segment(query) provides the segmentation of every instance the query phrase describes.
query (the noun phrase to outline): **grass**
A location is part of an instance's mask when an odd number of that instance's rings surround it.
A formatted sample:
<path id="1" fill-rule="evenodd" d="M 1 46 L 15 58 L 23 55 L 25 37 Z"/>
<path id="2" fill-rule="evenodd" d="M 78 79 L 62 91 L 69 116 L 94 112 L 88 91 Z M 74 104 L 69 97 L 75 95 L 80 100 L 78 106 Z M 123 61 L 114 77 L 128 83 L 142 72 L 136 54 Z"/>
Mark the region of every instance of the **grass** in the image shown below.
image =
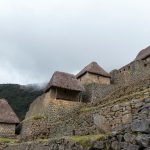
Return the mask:
<path id="1" fill-rule="evenodd" d="M 91 111 L 93 109 L 90 107 L 82 107 L 80 110 L 81 113 L 85 113 Z"/>
<path id="2" fill-rule="evenodd" d="M 45 116 L 34 116 L 33 119 L 34 120 L 47 119 L 47 117 Z"/>
<path id="3" fill-rule="evenodd" d="M 76 143 L 78 143 L 84 147 L 85 148 L 93 146 L 92 145 L 92 141 L 99 140 L 100 140 L 104 139 L 106 135 L 102 134 L 98 134 L 100 135 L 94 135 L 80 136 L 74 136 L 70 137 L 70 141 L 71 140 Z"/>
<path id="4" fill-rule="evenodd" d="M 22 121 L 21 123 L 29 122 L 30 121 L 34 121 L 42 119 L 47 119 L 47 116 L 43 116 L 45 115 L 41 116 L 43 115 L 39 116 L 41 115 L 37 116 L 33 116 Z"/>
<path id="5" fill-rule="evenodd" d="M 0 143 L 8 143 L 12 144 L 16 143 L 16 139 L 6 138 L 0 138 Z"/>

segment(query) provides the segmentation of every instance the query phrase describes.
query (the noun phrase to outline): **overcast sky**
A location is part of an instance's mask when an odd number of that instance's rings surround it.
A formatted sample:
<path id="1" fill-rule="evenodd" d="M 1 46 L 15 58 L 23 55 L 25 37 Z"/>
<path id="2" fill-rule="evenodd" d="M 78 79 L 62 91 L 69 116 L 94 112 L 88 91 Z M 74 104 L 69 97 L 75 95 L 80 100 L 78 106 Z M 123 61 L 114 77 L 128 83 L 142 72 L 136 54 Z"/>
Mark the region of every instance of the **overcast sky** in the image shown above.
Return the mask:
<path id="1" fill-rule="evenodd" d="M 0 0 L 0 83 L 17 83 L 21 84 L 38 83 L 44 82 L 49 80 L 53 72 L 57 70 L 72 73 L 76 73 L 86 65 L 92 61 L 96 61 L 108 72 L 115 68 L 119 68 L 133 60 L 140 50 L 150 45 L 150 0 Z"/>

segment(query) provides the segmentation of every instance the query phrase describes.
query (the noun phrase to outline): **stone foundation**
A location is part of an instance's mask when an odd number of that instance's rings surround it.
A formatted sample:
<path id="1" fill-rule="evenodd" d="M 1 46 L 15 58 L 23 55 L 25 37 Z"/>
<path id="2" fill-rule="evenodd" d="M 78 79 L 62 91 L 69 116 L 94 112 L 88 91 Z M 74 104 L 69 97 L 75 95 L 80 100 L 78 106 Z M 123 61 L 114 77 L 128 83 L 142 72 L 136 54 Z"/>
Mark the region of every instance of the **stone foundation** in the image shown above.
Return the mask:
<path id="1" fill-rule="evenodd" d="M 15 135 L 15 129 L 16 125 L 14 124 L 10 124 L 0 123 L 0 137 L 14 137 Z"/>
<path id="2" fill-rule="evenodd" d="M 50 137 L 80 135 L 88 135 L 102 133 L 114 132 L 119 132 L 131 124 L 131 122 L 137 118 L 137 116 L 142 116 L 146 118 L 150 116 L 149 110 L 143 113 L 143 110 L 139 112 L 139 109 L 145 108 L 147 107 L 149 109 L 150 102 L 148 99 L 150 96 L 150 91 L 149 84 L 143 84 L 144 83 L 142 80 L 142 86 L 134 89 L 134 87 L 130 88 L 126 88 L 123 92 L 127 94 L 122 96 L 120 92 L 120 97 L 116 97 L 115 98 L 116 94 L 110 96 L 115 99 L 110 99 L 108 97 L 107 101 L 103 101 L 99 104 L 100 103 L 90 104 L 86 104 L 73 102 L 71 103 L 67 101 L 62 101 L 50 100 L 46 94 L 44 99 L 41 99 L 47 107 L 45 107 L 46 109 L 42 109 L 40 110 L 44 110 L 44 116 L 36 116 L 32 115 L 36 112 L 33 112 L 34 109 L 32 109 L 28 112 L 26 120 L 23 122 L 23 126 L 21 135 L 23 139 L 32 139 L 41 137 L 45 136 L 46 137 Z M 133 93 L 129 90 L 133 88 Z M 34 116 L 32 119 L 28 117 Z M 31 108 L 34 106 L 32 104 Z"/>

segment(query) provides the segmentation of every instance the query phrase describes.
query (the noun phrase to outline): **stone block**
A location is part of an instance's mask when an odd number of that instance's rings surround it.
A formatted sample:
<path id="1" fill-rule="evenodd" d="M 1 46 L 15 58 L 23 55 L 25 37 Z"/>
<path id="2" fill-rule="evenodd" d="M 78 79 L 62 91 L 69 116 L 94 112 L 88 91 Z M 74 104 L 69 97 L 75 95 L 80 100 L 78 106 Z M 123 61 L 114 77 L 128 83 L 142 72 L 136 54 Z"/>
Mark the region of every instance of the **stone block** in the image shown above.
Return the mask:
<path id="1" fill-rule="evenodd" d="M 146 133 L 150 133 L 149 122 L 148 120 L 144 119 L 140 120 L 134 120 L 131 124 L 131 128 L 133 132 L 139 132 Z"/>
<path id="2" fill-rule="evenodd" d="M 113 142 L 112 142 L 111 146 L 113 150 L 119 150 L 120 148 L 119 142 L 115 141 Z"/>
<path id="3" fill-rule="evenodd" d="M 93 149 L 103 149 L 104 147 L 104 142 L 102 141 L 96 141 L 94 144 Z"/>
<path id="4" fill-rule="evenodd" d="M 124 140 L 129 143 L 134 143 L 136 138 L 136 136 L 132 134 L 128 133 L 127 132 L 124 136 Z"/>
<path id="5" fill-rule="evenodd" d="M 127 150 L 139 150 L 140 147 L 137 145 L 129 144 L 127 148 Z"/>
<path id="6" fill-rule="evenodd" d="M 111 109 L 114 113 L 115 112 L 119 110 L 120 110 L 120 106 L 117 104 L 118 105 L 114 105 Z"/>
<path id="7" fill-rule="evenodd" d="M 122 117 L 122 122 L 123 124 L 130 123 L 132 120 L 132 115 L 131 114 L 127 114 Z"/>
<path id="8" fill-rule="evenodd" d="M 98 114 L 94 114 L 96 115 L 93 115 L 95 127 L 96 126 L 100 132 L 107 132 L 111 131 L 111 128 L 108 121 L 107 120 L 104 116 Z"/>
<path id="9" fill-rule="evenodd" d="M 150 147 L 150 135 L 146 134 L 139 134 L 136 139 L 137 143 L 142 146 L 146 148 Z"/>

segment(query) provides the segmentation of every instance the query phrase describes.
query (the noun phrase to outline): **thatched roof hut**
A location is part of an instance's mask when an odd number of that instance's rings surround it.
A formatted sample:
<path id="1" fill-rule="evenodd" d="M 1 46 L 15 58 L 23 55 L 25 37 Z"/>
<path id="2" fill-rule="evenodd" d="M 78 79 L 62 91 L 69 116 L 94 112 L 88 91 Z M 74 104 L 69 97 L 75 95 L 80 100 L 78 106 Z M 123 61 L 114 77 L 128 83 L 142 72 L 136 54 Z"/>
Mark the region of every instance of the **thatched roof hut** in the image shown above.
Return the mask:
<path id="1" fill-rule="evenodd" d="M 0 123 L 14 124 L 18 124 L 19 122 L 19 120 L 15 113 L 12 109 L 8 103 L 5 99 L 0 99 Z"/>
<path id="2" fill-rule="evenodd" d="M 74 75 L 68 73 L 56 71 L 53 75 L 49 83 L 48 84 L 47 89 L 46 87 L 46 92 L 49 91 L 50 88 L 52 87 L 56 87 L 70 90 L 75 91 L 80 91 L 78 92 L 84 91 L 84 88 L 81 84 L 76 78 Z"/>
<path id="3" fill-rule="evenodd" d="M 145 58 L 150 57 L 150 46 L 146 48 L 141 51 L 140 51 L 135 60 L 147 59 Z"/>
<path id="4" fill-rule="evenodd" d="M 79 78 L 88 72 L 89 73 L 90 73 L 103 76 L 106 77 L 110 77 L 110 74 L 108 73 L 101 67 L 95 62 L 93 62 L 88 65 L 76 75 L 77 80 Z"/>

